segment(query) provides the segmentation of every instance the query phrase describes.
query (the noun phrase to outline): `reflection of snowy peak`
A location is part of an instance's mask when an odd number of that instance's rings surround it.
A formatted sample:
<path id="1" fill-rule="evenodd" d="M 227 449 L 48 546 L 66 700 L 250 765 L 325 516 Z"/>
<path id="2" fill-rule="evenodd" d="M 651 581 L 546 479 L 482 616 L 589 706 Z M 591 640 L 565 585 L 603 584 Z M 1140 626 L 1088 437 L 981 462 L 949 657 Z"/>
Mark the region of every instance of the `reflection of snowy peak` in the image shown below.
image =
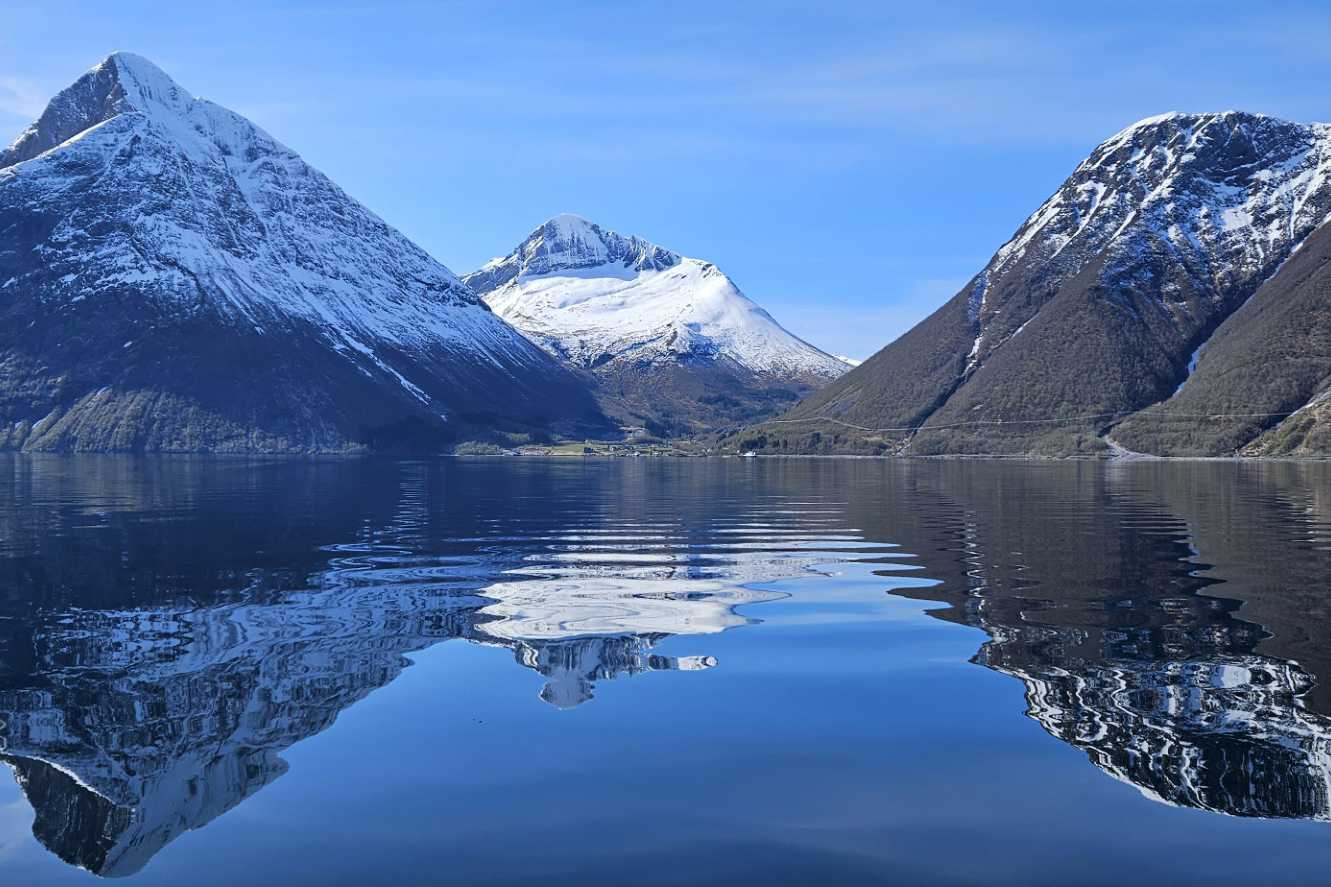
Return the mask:
<path id="1" fill-rule="evenodd" d="M 661 580 L 602 577 L 572 576 L 564 579 L 530 580 L 490 584 L 479 593 L 496 601 L 481 610 L 481 614 L 500 618 L 478 625 L 479 631 L 500 638 L 514 640 L 553 640 L 593 635 L 622 634 L 709 634 L 749 623 L 749 619 L 734 612 L 736 606 L 779 599 L 781 595 L 744 587 L 731 581 L 672 578 Z"/>
<path id="2" fill-rule="evenodd" d="M 331 449 L 390 445 L 407 434 L 445 439 L 456 436 L 459 424 L 501 425 L 590 410 L 590 401 L 571 377 L 486 308 L 452 273 L 247 119 L 186 92 L 146 59 L 118 52 L 55 97 L 41 117 L 0 156 L 0 287 L 8 315 L 0 336 L 0 445 L 38 449 Z"/>
<path id="3" fill-rule="evenodd" d="M 1141 662 L 1127 660 L 1084 667 L 1077 672 L 1049 668 L 1038 673 L 999 669 L 1019 677 L 1026 685 L 1030 716 L 1054 736 L 1085 751 L 1093 763 L 1111 775 L 1166 803 L 1243 816 L 1331 819 L 1331 723 L 1305 709 L 1300 698 L 1311 685 L 1311 678 L 1292 664 L 1250 656 L 1211 661 Z"/>
<path id="4" fill-rule="evenodd" d="M 329 727 L 343 709 L 395 678 L 408 661 L 401 654 L 465 633 L 476 598 L 365 592 L 296 595 L 279 604 L 236 604 L 185 610 L 81 612 L 37 638 L 44 669 L 42 688 L 0 691 L 0 757 L 14 768 L 38 815 L 33 832 L 62 859 L 106 876 L 128 875 L 141 869 L 156 852 L 184 832 L 205 825 L 286 771 L 279 753 L 295 742 Z"/>
<path id="5" fill-rule="evenodd" d="M 581 367 L 595 367 L 611 360 L 666 361 L 688 358 L 728 359 L 752 372 L 816 381 L 834 378 L 846 369 L 843 363 L 785 331 L 770 315 L 744 296 L 728 277 L 710 263 L 678 255 L 639 238 L 616 234 L 575 215 L 559 215 L 538 228 L 508 256 L 493 261 L 464 279 L 500 315 L 551 352 Z"/>
<path id="6" fill-rule="evenodd" d="M 457 637 L 511 650 L 516 661 L 545 678 L 541 699 L 563 709 L 592 700 L 597 682 L 647 672 L 707 670 L 716 660 L 702 652 L 677 657 L 652 650 L 667 637 L 712 634 L 757 621 L 734 608 L 783 596 L 745 585 L 804 575 L 831 556 L 802 546 L 823 537 L 770 524 L 715 534 L 722 551 L 704 551 L 650 534 L 626 553 L 618 541 L 635 531 L 610 525 L 599 533 L 577 530 L 506 547 L 435 557 L 400 545 L 393 527 L 374 542 L 360 540 L 326 547 L 331 559 L 298 590 L 280 590 L 279 577 L 258 573 L 220 602 L 106 610 L 80 609 L 54 613 L 30 638 L 36 672 L 31 683 L 0 691 L 0 760 L 10 764 L 37 813 L 34 833 L 64 860 L 104 875 L 131 875 L 180 834 L 211 822 L 286 771 L 280 755 L 288 746 L 331 726 L 344 709 L 395 678 L 409 662 L 404 655 Z M 409 528 L 417 516 L 408 510 L 398 519 Z"/>
<path id="7" fill-rule="evenodd" d="M 512 646 L 517 661 L 548 679 L 540 694 L 542 700 L 560 709 L 574 708 L 593 698 L 596 681 L 655 671 L 696 671 L 713 667 L 715 659 L 708 656 L 673 657 L 650 653 L 650 648 L 668 636 L 661 634 L 581 636 L 537 642 L 517 641 Z"/>

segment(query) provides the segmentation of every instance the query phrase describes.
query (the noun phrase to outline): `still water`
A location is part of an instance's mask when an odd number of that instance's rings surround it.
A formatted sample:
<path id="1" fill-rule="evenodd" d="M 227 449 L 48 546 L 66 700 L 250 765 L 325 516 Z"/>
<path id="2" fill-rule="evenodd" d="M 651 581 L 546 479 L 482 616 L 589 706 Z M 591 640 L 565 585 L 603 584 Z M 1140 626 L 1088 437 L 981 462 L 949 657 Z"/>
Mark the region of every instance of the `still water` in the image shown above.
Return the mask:
<path id="1" fill-rule="evenodd" d="M 1331 856 L 1331 465 L 1298 464 L 795 460 L 444 460 L 423 462 L 0 456 L 0 761 L 0 884 L 86 884 L 108 877 L 130 884 L 923 884 L 1324 883 Z"/>

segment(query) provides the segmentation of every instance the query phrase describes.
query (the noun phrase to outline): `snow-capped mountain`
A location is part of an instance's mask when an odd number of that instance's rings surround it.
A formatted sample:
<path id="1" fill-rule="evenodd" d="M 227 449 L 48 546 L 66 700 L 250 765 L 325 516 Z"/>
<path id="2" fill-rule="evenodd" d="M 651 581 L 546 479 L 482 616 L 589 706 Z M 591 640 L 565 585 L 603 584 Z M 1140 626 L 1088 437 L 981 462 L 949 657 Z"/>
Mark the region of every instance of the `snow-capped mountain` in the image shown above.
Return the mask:
<path id="1" fill-rule="evenodd" d="M 936 313 L 833 385 L 803 402 L 789 417 L 809 424 L 830 420 L 887 435 L 886 447 L 908 446 L 913 452 L 1103 452 L 1103 430 L 1155 402 L 1166 400 L 1211 359 L 1209 348 L 1195 365 L 1191 359 L 1225 321 L 1266 284 L 1331 214 L 1331 125 L 1303 125 L 1245 112 L 1211 114 L 1168 114 L 1139 121 L 1101 144 L 1027 220 L 966 287 Z M 1162 452 L 1178 444 L 1161 439 Z"/>
<path id="2" fill-rule="evenodd" d="M 1098 274 L 1104 283 L 1126 288 L 1137 282 L 1162 250 L 1181 265 L 1185 273 L 1162 282 L 1155 294 L 1168 311 L 1184 313 L 1190 296 L 1219 300 L 1225 290 L 1267 277 L 1331 212 L 1331 125 L 1303 125 L 1254 114 L 1229 112 L 1203 115 L 1167 114 L 1135 123 L 1099 146 L 996 254 L 970 289 L 968 307 L 979 328 L 972 349 L 976 364 L 1000 342 L 986 342 L 988 332 L 1001 339 L 993 322 L 998 306 L 989 300 L 1008 271 L 1023 263 L 1040 262 L 1042 276 L 1068 279 L 1097 259 L 1104 265 Z"/>
<path id="3" fill-rule="evenodd" d="M 574 366 L 616 378 L 612 387 L 623 388 L 625 371 L 633 373 L 651 385 L 651 376 L 687 365 L 695 375 L 715 368 L 727 377 L 724 387 L 733 394 L 744 389 L 802 392 L 826 383 L 847 370 L 845 364 L 786 331 L 765 311 L 745 296 L 725 274 L 709 262 L 682 256 L 637 237 L 621 235 L 575 215 L 562 214 L 537 227 L 515 250 L 463 278 L 497 313 L 546 350 Z M 742 407 L 708 411 L 710 422 L 734 420 L 754 411 L 748 400 Z M 709 393 L 706 385 L 696 395 L 684 394 L 671 407 L 694 411 Z"/>
<path id="4" fill-rule="evenodd" d="M 594 367 L 608 360 L 674 360 L 682 357 L 727 358 L 754 372 L 789 378 L 830 379 L 844 371 L 838 360 L 792 335 L 738 289 L 713 263 L 681 256 L 642 239 L 612 232 L 576 215 L 562 214 L 541 225 L 509 255 L 495 260 L 464 278 L 498 314 L 554 353 L 580 366 Z"/>
<path id="5" fill-rule="evenodd" d="M 491 313 L 452 273 L 247 119 L 186 92 L 153 64 L 133 54 L 115 53 L 54 98 L 40 118 L 0 155 L 0 429 L 0 446 L 34 449 L 340 449 L 438 443 L 498 428 L 597 424 L 597 411 L 578 381 Z"/>

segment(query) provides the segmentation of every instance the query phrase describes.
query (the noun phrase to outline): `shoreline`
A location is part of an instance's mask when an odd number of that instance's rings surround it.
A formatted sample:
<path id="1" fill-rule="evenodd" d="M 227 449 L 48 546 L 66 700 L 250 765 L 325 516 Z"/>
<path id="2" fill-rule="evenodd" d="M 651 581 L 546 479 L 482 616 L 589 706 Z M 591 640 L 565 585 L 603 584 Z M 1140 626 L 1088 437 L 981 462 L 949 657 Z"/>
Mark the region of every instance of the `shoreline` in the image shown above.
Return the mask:
<path id="1" fill-rule="evenodd" d="M 225 461 L 257 460 L 290 461 L 296 460 L 315 461 L 381 460 L 412 462 L 446 459 L 479 460 L 537 459 L 567 461 L 575 459 L 617 460 L 630 459 L 849 460 L 872 461 L 991 461 L 1124 463 L 1129 462 L 1231 462 L 1239 464 L 1264 463 L 1331 463 L 1331 456 L 1168 456 L 1131 452 L 1096 455 L 1077 455 L 1057 456 L 1034 454 L 881 454 L 792 453 L 743 455 L 738 453 L 637 452 L 615 453 L 446 453 L 330 452 L 325 453 L 281 452 L 135 451 L 40 451 L 0 450 L 0 457 L 17 457 L 51 459 L 67 459 L 79 457 L 111 458 L 215 459 Z"/>

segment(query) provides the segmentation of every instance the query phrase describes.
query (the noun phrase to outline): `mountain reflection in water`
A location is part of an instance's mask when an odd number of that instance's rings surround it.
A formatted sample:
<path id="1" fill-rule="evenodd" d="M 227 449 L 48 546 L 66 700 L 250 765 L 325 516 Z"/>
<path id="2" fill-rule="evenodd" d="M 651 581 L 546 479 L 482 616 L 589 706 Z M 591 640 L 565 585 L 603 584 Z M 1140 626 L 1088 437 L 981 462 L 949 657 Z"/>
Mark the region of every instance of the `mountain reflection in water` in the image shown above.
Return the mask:
<path id="1" fill-rule="evenodd" d="M 174 837 L 215 819 L 286 770 L 279 751 L 330 726 L 342 710 L 395 678 L 410 661 L 403 655 L 455 637 L 511 649 L 517 662 L 545 677 L 542 700 L 567 709 L 591 699 L 596 681 L 650 671 L 707 669 L 712 656 L 656 656 L 651 649 L 670 634 L 705 635 L 752 622 L 734 608 L 782 596 L 749 586 L 805 573 L 834 555 L 819 550 L 819 542 L 847 539 L 829 532 L 836 513 L 749 503 L 742 509 L 646 523 L 639 516 L 650 502 L 606 503 L 598 487 L 571 501 L 528 490 L 549 480 L 536 474 L 497 478 L 523 493 L 465 484 L 434 501 L 430 483 L 446 481 L 461 466 L 383 465 L 260 468 L 279 488 L 269 494 L 255 482 L 250 503 L 222 500 L 196 506 L 192 496 L 210 494 L 206 483 L 173 489 L 177 470 L 250 482 L 245 468 L 183 460 L 145 467 L 91 459 L 74 471 L 58 461 L 14 461 L 16 505 L 5 518 L 19 539 L 4 558 L 12 606 L 31 599 L 26 619 L 8 626 L 5 663 L 23 646 L 33 651 L 22 675 L 8 667 L 0 697 L 1 748 L 37 813 L 34 833 L 65 861 L 107 876 L 133 874 Z M 351 484 L 351 496 L 379 490 L 370 508 L 276 516 L 280 552 L 267 548 L 266 527 L 243 520 L 279 507 L 292 470 L 301 485 L 323 471 Z M 35 503 L 47 483 L 86 485 L 73 508 L 48 511 Z M 24 549 L 20 528 L 35 516 L 48 535 Z M 354 541 L 319 544 L 324 534 L 353 536 Z M 115 537 L 108 549 L 93 541 L 107 531 Z M 496 471 L 481 465 L 482 481 L 495 480 Z"/>
<path id="2" fill-rule="evenodd" d="M 1170 804 L 1245 816 L 1331 819 L 1331 611 L 1324 597 L 1331 519 L 1331 473 L 1321 465 L 1204 463 L 1006 463 L 1002 462 L 455 460 L 428 463 L 4 457 L 0 471 L 0 749 L 35 811 L 34 835 L 62 860 L 106 876 L 133 875 L 179 834 L 216 819 L 286 771 L 281 751 L 331 726 L 342 710 L 398 677 L 412 653 L 451 638 L 511 651 L 516 663 L 541 675 L 540 699 L 563 710 L 591 701 L 598 682 L 648 672 L 709 669 L 717 663 L 705 636 L 762 621 L 763 604 L 794 595 L 816 607 L 823 584 L 843 570 L 872 571 L 892 593 L 927 601 L 929 616 L 982 629 L 989 637 L 973 661 L 1024 682 L 1029 716 L 1108 774 Z M 670 657 L 653 650 L 671 636 L 685 636 L 696 652 Z"/>
<path id="3" fill-rule="evenodd" d="M 963 554 L 943 588 L 925 592 L 952 605 L 932 615 L 975 626 L 991 636 L 973 660 L 1025 683 L 1028 714 L 1052 735 L 1082 750 L 1103 771 L 1166 803 L 1243 816 L 1331 819 L 1331 634 L 1325 589 L 1331 497 L 1326 466 L 1142 462 L 1048 468 L 993 466 L 941 472 L 938 492 L 962 509 Z"/>

